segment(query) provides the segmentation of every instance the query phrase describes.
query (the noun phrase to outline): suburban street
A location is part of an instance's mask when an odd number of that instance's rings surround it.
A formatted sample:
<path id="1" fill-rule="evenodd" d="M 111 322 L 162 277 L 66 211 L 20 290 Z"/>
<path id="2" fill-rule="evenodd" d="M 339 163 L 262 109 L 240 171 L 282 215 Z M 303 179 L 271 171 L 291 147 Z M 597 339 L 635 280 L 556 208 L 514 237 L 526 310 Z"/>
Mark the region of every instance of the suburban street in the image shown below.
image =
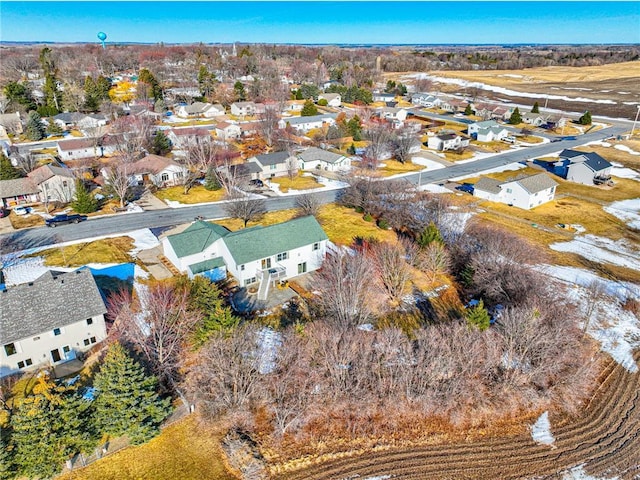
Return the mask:
<path id="1" fill-rule="evenodd" d="M 227 217 L 222 203 L 190 206 L 94 218 L 79 224 L 64 225 L 54 228 L 41 227 L 21 230 L 0 236 L 0 253 L 5 253 L 99 236 L 122 234 L 131 231 L 143 228 L 162 229 L 189 222 L 199 215 L 210 220 Z M 566 148 L 572 148 L 586 143 L 621 134 L 630 128 L 623 123 L 617 122 L 610 127 L 579 136 L 574 140 L 564 140 L 557 142 L 536 145 L 517 150 L 511 150 L 475 161 L 451 166 L 441 169 L 411 174 L 401 177 L 415 184 L 439 183 L 450 179 L 468 175 L 473 175 L 483 171 L 548 155 Z M 273 211 L 295 208 L 295 196 L 266 198 L 267 211 Z M 322 204 L 334 202 L 342 193 L 343 189 L 323 191 L 316 194 Z"/>

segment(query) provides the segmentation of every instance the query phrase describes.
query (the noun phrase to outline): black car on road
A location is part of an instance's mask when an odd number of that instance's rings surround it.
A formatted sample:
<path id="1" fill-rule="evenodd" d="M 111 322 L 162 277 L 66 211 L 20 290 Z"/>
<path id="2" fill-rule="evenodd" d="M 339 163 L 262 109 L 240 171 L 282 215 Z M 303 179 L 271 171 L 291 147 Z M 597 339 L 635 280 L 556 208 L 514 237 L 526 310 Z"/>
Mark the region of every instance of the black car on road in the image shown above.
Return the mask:
<path id="1" fill-rule="evenodd" d="M 59 225 L 74 223 L 79 223 L 88 219 L 86 215 L 72 214 L 71 215 L 65 214 L 60 214 L 45 220 L 46 226 L 51 227 L 55 227 Z"/>

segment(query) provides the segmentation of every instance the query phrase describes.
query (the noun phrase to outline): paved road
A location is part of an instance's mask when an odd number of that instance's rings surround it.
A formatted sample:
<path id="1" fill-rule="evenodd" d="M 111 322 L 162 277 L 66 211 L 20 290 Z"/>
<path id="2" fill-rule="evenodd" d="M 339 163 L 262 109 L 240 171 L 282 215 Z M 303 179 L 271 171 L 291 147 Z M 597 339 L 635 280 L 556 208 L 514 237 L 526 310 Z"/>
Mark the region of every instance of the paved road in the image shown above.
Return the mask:
<path id="1" fill-rule="evenodd" d="M 172 209 L 159 210 L 97 218 L 75 225 L 66 225 L 53 228 L 43 227 L 23 230 L 0 236 L 0 253 L 3 253 L 104 235 L 113 235 L 143 228 L 155 228 L 170 227 L 191 221 L 197 216 L 202 216 L 207 219 L 218 219 L 227 216 L 221 203 Z M 476 174 L 485 170 L 541 157 L 566 148 L 571 148 L 591 141 L 600 140 L 607 136 L 617 135 L 630 129 L 625 124 L 617 124 L 606 129 L 579 136 L 576 140 L 564 140 L 559 142 L 542 144 L 519 150 L 509 151 L 479 160 L 432 171 L 408 175 L 403 178 L 415 184 L 437 183 L 462 176 Z M 267 209 L 271 211 L 294 208 L 295 198 L 290 196 L 266 199 Z M 342 190 L 318 192 L 319 200 L 323 203 L 331 203 L 341 195 Z"/>

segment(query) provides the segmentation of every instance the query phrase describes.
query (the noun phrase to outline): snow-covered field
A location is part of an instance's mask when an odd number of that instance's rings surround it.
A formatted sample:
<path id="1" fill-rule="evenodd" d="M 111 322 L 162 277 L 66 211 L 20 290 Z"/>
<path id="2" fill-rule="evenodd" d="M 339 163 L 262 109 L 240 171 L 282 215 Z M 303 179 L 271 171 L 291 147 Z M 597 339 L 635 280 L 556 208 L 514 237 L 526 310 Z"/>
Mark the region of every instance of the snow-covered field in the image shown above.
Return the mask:
<path id="1" fill-rule="evenodd" d="M 550 245 L 551 250 L 575 253 L 593 261 L 607 263 L 640 271 L 640 249 L 636 246 L 625 240 L 619 240 L 615 241 L 605 237 L 601 237 L 594 235 L 589 234 L 581 236 L 576 236 L 572 241 L 554 243 Z"/>
<path id="2" fill-rule="evenodd" d="M 568 471 L 562 472 L 562 480 L 619 480 L 619 477 L 595 477 L 587 474 L 585 470 L 583 465 L 578 465 L 580 466 L 575 467 Z"/>
<path id="3" fill-rule="evenodd" d="M 636 229 L 640 229 L 640 198 L 632 199 L 614 202 L 603 208 L 606 212 L 626 222 L 629 227 Z"/>
<path id="4" fill-rule="evenodd" d="M 427 159 L 423 157 L 421 157 L 415 156 L 417 157 L 412 157 L 412 163 L 419 165 L 425 166 L 428 170 L 433 170 L 445 168 L 445 165 L 442 164 L 432 160 Z"/>
<path id="5" fill-rule="evenodd" d="M 551 425 L 548 417 L 548 413 L 546 410 L 537 420 L 535 424 L 531 426 L 531 435 L 534 441 L 537 443 L 545 445 L 551 445 L 555 442 L 555 438 L 551 432 Z"/>

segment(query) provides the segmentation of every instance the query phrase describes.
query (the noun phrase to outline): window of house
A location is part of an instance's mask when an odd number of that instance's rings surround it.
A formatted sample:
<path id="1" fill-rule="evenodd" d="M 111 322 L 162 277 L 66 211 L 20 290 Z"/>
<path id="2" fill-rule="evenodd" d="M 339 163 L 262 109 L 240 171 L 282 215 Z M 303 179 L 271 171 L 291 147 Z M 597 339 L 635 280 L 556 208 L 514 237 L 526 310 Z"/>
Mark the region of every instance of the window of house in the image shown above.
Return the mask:
<path id="1" fill-rule="evenodd" d="M 23 361 L 19 361 L 17 364 L 18 368 L 21 369 L 25 367 L 25 362 Z"/>
<path id="2" fill-rule="evenodd" d="M 63 187 L 67 187 L 68 186 L 68 182 L 67 181 L 63 181 Z"/>
<path id="3" fill-rule="evenodd" d="M 164 181 L 168 181 L 169 179 L 169 175 L 167 173 L 163 173 L 161 176 L 161 180 Z"/>
<path id="4" fill-rule="evenodd" d="M 312 250 L 315 251 L 319 250 L 320 248 L 320 244 L 321 243 L 317 242 L 313 244 Z"/>
<path id="5" fill-rule="evenodd" d="M 96 337 L 90 337 L 90 342 L 91 344 L 95 344 L 97 342 Z"/>
<path id="6" fill-rule="evenodd" d="M 61 335 L 61 329 L 59 328 L 55 328 L 53 331 L 54 336 L 58 336 Z"/>
<path id="7" fill-rule="evenodd" d="M 29 358 L 25 360 L 25 365 L 27 366 L 31 366 L 33 364 L 32 359 Z"/>
<path id="8" fill-rule="evenodd" d="M 87 325 L 91 325 L 93 324 L 93 320 L 92 318 L 88 318 L 86 321 Z"/>
<path id="9" fill-rule="evenodd" d="M 40 336 L 35 336 L 37 337 L 33 337 L 33 341 L 37 341 L 40 340 Z"/>
<path id="10" fill-rule="evenodd" d="M 251 277 L 253 278 L 246 279 L 245 282 L 245 286 L 247 286 L 256 283 L 257 281 L 256 277 Z"/>
<path id="11" fill-rule="evenodd" d="M 245 270 L 245 266 L 244 264 L 240 266 L 240 270 L 243 271 Z"/>
<path id="12" fill-rule="evenodd" d="M 276 255 L 278 256 L 276 257 L 277 261 L 281 261 L 285 260 L 289 258 L 288 253 L 289 252 L 284 252 Z"/>
<path id="13" fill-rule="evenodd" d="M 90 344 L 89 339 L 84 339 L 83 344 L 84 342 L 84 346 L 88 346 Z"/>
<path id="14" fill-rule="evenodd" d="M 8 357 L 17 353 L 17 349 L 16 348 L 15 343 L 12 343 L 4 345 L 5 352 Z"/>
<path id="15" fill-rule="evenodd" d="M 69 353 L 70 349 L 70 347 L 68 346 L 64 346 L 63 348 L 63 352 L 65 353 Z"/>
<path id="16" fill-rule="evenodd" d="M 508 188 L 506 190 L 507 193 L 512 193 L 512 189 Z"/>
<path id="17" fill-rule="evenodd" d="M 270 164 L 270 169 L 272 170 L 276 170 L 276 168 L 277 168 L 275 164 L 271 165 Z"/>

